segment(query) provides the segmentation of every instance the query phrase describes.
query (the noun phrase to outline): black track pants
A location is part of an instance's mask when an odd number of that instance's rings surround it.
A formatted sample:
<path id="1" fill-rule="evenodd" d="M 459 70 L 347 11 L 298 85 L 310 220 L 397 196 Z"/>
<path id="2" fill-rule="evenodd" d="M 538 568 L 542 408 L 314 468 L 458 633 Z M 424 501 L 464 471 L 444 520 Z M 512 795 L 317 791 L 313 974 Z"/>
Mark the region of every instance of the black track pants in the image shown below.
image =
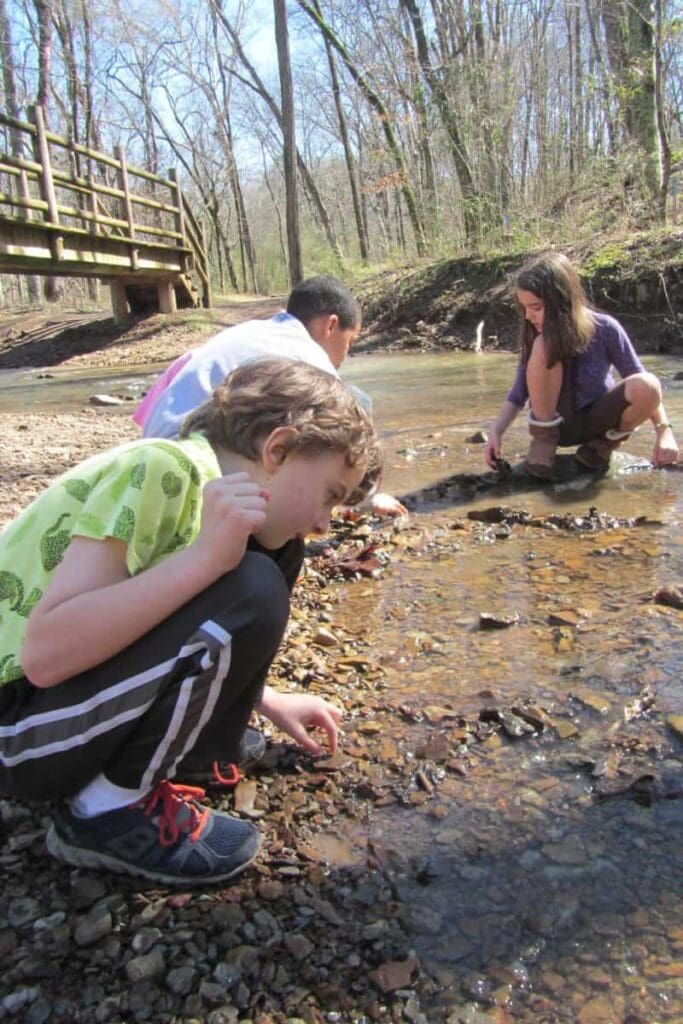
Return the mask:
<path id="1" fill-rule="evenodd" d="M 179 763 L 193 750 L 193 757 L 233 759 L 250 715 L 261 694 L 265 677 L 280 643 L 289 615 L 289 593 L 301 563 L 302 545 L 295 541 L 273 554 L 249 549 L 239 566 L 187 603 L 161 624 L 108 661 L 49 689 L 36 689 L 24 677 L 0 688 L 0 794 L 21 799 L 48 799 L 73 795 L 101 772 L 116 786 L 147 791 L 162 779 L 173 776 Z"/>

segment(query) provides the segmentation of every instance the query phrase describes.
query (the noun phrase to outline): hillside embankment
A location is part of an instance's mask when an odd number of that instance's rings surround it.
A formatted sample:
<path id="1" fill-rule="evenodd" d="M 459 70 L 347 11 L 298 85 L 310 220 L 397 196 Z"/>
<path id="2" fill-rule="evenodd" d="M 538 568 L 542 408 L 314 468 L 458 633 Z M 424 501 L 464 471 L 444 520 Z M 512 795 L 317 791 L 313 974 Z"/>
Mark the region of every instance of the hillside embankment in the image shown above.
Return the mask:
<path id="1" fill-rule="evenodd" d="M 542 247 L 532 252 L 500 253 L 464 259 L 448 259 L 387 271 L 370 279 L 360 291 L 366 325 L 356 350 L 472 349 L 480 336 L 483 348 L 515 348 L 517 327 L 511 284 L 519 267 Z M 629 332 L 639 351 L 653 353 L 683 353 L 683 230 L 643 233 L 623 239 L 596 239 L 590 244 L 558 247 L 579 269 L 591 302 L 598 308 L 619 318 Z"/>

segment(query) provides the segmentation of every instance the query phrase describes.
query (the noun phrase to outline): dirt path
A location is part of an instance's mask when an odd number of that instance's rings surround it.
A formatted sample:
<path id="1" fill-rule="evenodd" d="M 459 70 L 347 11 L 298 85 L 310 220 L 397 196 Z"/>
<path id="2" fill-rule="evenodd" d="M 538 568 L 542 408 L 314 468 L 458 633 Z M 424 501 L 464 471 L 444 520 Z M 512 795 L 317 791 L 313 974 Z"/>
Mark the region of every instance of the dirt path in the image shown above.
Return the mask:
<path id="1" fill-rule="evenodd" d="M 284 305 L 284 296 L 269 297 L 251 297 L 224 303 L 207 310 L 183 310 L 171 316 L 158 315 L 137 319 L 124 327 L 116 326 L 109 311 L 18 311 L 4 314 L 0 332 L 0 370 L 30 367 L 50 367 L 58 365 L 115 367 L 170 361 L 187 349 L 202 342 L 218 331 L 247 319 L 269 317 Z"/>

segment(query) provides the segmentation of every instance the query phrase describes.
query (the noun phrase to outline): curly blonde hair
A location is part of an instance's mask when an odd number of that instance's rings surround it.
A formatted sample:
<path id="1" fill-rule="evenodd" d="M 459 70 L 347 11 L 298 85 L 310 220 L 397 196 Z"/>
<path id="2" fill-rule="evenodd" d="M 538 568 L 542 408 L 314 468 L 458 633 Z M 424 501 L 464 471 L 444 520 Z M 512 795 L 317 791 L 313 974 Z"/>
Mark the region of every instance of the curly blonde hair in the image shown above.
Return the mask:
<path id="1" fill-rule="evenodd" d="M 346 499 L 346 504 L 355 504 L 363 500 L 377 488 L 383 465 L 381 448 L 369 415 L 340 379 L 303 361 L 280 359 L 260 359 L 247 362 L 233 370 L 215 390 L 212 397 L 187 416 L 179 434 L 184 438 L 195 432 L 201 432 L 211 443 L 242 455 L 252 461 L 259 459 L 263 442 L 276 427 L 293 427 L 297 434 L 292 438 L 289 452 L 305 456 L 339 452 L 344 454 L 348 467 L 364 466 L 364 476 L 356 491 Z"/>

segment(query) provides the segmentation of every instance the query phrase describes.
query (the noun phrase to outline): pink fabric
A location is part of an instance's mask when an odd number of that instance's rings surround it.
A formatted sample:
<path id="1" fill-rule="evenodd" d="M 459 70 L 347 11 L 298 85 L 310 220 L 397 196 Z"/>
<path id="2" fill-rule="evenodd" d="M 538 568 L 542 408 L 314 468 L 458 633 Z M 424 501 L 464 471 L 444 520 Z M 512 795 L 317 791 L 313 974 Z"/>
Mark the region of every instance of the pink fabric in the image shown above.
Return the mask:
<path id="1" fill-rule="evenodd" d="M 193 352 L 186 352 L 174 360 L 160 376 L 147 393 L 133 414 L 131 419 L 143 429 L 158 399 L 189 360 Z"/>

